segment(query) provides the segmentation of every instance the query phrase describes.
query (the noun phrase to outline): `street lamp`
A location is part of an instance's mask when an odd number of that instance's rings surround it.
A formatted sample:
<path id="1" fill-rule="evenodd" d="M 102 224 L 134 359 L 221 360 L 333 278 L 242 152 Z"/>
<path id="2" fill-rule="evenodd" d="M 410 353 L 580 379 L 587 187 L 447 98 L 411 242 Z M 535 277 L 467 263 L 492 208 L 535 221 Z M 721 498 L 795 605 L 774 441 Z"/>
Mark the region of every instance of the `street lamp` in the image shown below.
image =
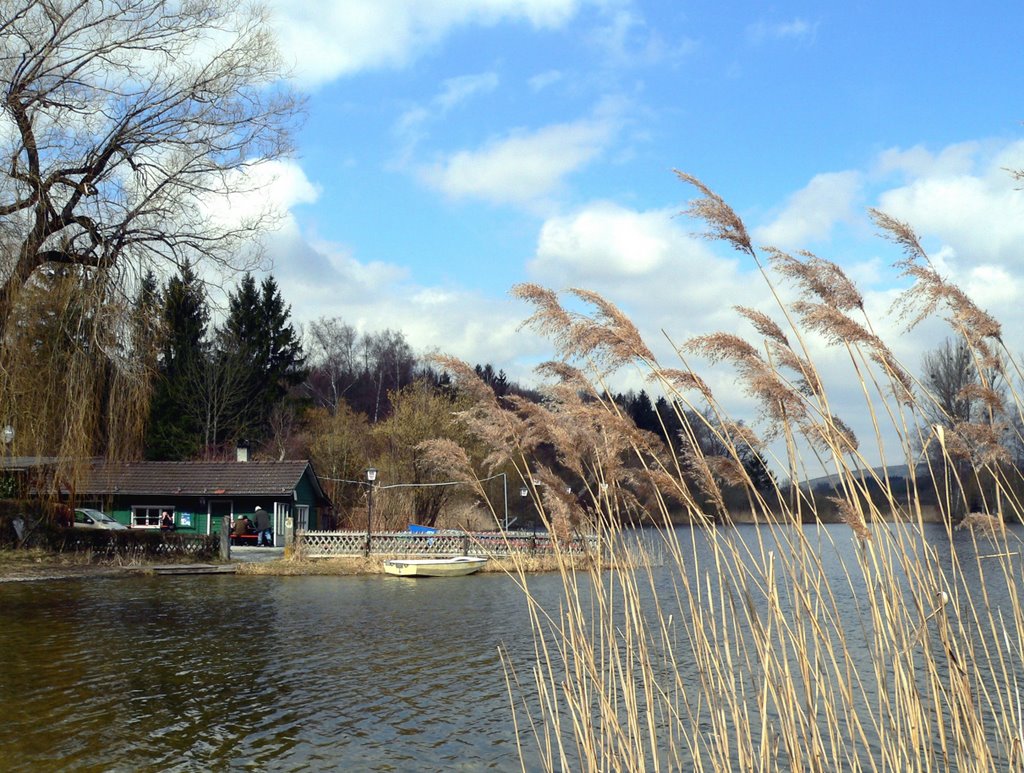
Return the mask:
<path id="1" fill-rule="evenodd" d="M 371 535 L 372 513 L 372 499 L 373 485 L 377 475 L 377 468 L 368 468 L 366 471 L 367 484 L 369 488 L 368 497 L 367 524 L 366 555 L 369 556 L 371 551 Z"/>
<path id="2" fill-rule="evenodd" d="M 15 436 L 15 430 L 12 425 L 8 424 L 0 432 L 4 445 L 4 492 L 1 496 L 14 497 L 14 487 L 10 469 L 10 448 Z"/>
<path id="3" fill-rule="evenodd" d="M 521 509 L 522 517 L 524 520 L 527 512 L 527 504 L 526 499 L 529 494 L 529 489 L 525 486 L 520 487 L 520 495 L 522 503 Z"/>

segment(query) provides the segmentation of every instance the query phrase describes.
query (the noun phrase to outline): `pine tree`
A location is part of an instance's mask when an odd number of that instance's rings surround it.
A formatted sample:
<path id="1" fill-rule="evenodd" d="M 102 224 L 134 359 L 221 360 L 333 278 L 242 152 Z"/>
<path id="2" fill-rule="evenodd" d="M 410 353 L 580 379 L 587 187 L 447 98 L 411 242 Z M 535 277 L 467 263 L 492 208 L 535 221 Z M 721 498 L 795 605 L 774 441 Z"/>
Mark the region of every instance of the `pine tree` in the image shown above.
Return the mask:
<path id="1" fill-rule="evenodd" d="M 225 324 L 226 337 L 238 346 L 238 354 L 248 407 L 241 416 L 236 430 L 237 436 L 259 441 L 267 436 L 271 411 L 286 395 L 290 387 L 302 382 L 305 374 L 302 368 L 304 360 L 301 344 L 290 320 L 291 309 L 284 302 L 275 280 L 269 275 L 258 288 L 255 279 L 248 273 L 243 276 L 236 292 L 229 295 L 229 314 Z"/>
<path id="2" fill-rule="evenodd" d="M 205 336 L 209 316 L 203 286 L 191 266 L 187 262 L 180 268 L 180 274 L 169 280 L 164 291 L 162 316 L 164 335 L 158 365 L 158 375 L 150 412 L 150 421 L 146 439 L 146 457 L 155 460 L 182 460 L 194 457 L 199 445 L 199 429 L 187 408 L 187 402 L 190 398 L 188 385 L 193 373 L 205 365 L 206 349 Z"/>

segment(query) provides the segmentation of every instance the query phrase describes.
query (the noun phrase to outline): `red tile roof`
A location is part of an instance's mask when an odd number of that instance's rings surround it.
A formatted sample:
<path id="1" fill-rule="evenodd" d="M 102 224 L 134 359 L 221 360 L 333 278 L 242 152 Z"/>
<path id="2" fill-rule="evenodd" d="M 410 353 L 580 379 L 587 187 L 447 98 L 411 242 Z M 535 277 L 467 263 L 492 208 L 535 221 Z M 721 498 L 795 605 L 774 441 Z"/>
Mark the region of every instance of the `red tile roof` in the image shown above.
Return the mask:
<path id="1" fill-rule="evenodd" d="M 318 497 L 325 498 L 311 465 L 307 460 L 290 461 L 210 462 L 162 462 L 96 463 L 88 479 L 77 491 L 81 494 L 119 494 L 150 495 L 169 494 L 191 496 L 218 495 L 249 495 L 254 496 L 291 494 L 308 468 Z"/>

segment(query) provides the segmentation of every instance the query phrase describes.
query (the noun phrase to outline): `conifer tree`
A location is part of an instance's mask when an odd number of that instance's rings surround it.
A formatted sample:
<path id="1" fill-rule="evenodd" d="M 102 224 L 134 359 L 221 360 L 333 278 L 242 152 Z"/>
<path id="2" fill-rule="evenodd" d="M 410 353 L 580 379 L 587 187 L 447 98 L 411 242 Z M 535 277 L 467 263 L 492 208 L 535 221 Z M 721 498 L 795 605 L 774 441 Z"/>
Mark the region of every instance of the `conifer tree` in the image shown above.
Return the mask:
<path id="1" fill-rule="evenodd" d="M 191 458 L 198 451 L 199 429 L 186 406 L 190 398 L 188 385 L 193 373 L 204 366 L 206 355 L 206 330 L 209 317 L 203 286 L 190 264 L 186 262 L 180 269 L 180 274 L 169 280 L 164 291 L 162 315 L 163 329 L 163 342 L 158 364 L 158 374 L 151 409 L 146 441 L 146 457 L 157 460 L 181 460 Z"/>
<path id="2" fill-rule="evenodd" d="M 240 417 L 237 434 L 251 440 L 261 440 L 266 436 L 271 413 L 275 405 L 283 399 L 291 386 L 301 383 L 305 376 L 303 369 L 304 357 L 300 341 L 290 321 L 291 308 L 285 304 L 275 280 L 269 275 L 258 287 L 252 275 L 248 273 L 243 276 L 236 292 L 229 295 L 229 314 L 225 324 L 225 331 L 229 339 L 237 342 L 239 359 L 247 402 L 247 408 Z"/>

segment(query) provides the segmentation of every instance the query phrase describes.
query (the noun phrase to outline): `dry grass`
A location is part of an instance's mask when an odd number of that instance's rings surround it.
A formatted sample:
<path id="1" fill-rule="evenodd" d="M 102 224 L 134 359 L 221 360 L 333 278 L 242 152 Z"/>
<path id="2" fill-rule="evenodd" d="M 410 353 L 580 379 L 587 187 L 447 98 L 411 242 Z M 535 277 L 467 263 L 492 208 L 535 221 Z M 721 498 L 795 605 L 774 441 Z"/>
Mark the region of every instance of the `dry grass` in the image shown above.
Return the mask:
<path id="1" fill-rule="evenodd" d="M 516 293 L 536 307 L 528 324 L 549 337 L 561 359 L 544 370 L 562 379 L 541 406 L 516 405 L 514 418 L 489 401 L 468 412 L 479 427 L 521 423 L 527 431 L 489 437 L 494 455 L 513 463 L 551 529 L 597 530 L 605 550 L 585 572 L 556 554 L 564 595 L 555 609 L 531 595 L 524 564 L 514 565 L 527 601 L 536 644 L 529 656 L 503 652 L 512 714 L 523 769 L 613 771 L 677 770 L 1024 771 L 1024 611 L 1019 541 L 1003 521 L 1021 522 L 1024 481 L 1000 451 L 998 403 L 988 400 L 987 420 L 935 430 L 926 418 L 929 397 L 875 332 L 859 292 L 838 266 L 806 253 L 768 253 L 778 275 L 770 276 L 737 215 L 712 190 L 688 175 L 679 175 L 701 195 L 686 212 L 707 222 L 708 234 L 755 259 L 778 302 L 778 323 L 762 310 L 738 309 L 764 339 L 752 343 L 730 333 L 709 333 L 680 348 L 681 367 L 661 367 L 615 308 L 582 291 L 571 296 L 594 306 L 592 317 L 563 308 L 558 294 L 530 284 Z M 780 438 L 785 449 L 774 464 L 796 481 L 823 464 L 836 478 L 831 502 L 849 530 L 805 530 L 825 500 L 755 489 L 741 471 L 741 453 L 751 447 L 683 352 L 726 365 L 760 406 L 765 436 Z M 966 339 L 980 368 L 1004 358 L 997 323 L 935 272 L 911 228 L 875 212 L 875 222 L 905 253 L 896 266 L 915 282 L 895 311 L 914 323 L 938 312 Z M 659 385 L 679 410 L 705 417 L 716 448 L 713 457 L 702 451 L 691 426 L 686 437 L 656 441 L 623 428 L 619 407 L 606 399 L 608 364 L 622 364 L 628 350 L 645 380 Z M 857 439 L 832 408 L 831 395 L 814 367 L 809 335 L 844 351 L 874 430 Z M 746 487 L 749 518 L 761 526 L 739 537 L 720 493 L 725 482 Z M 922 501 L 913 465 L 924 446 L 941 490 L 936 514 Z M 637 517 L 662 525 L 646 555 L 619 526 Z M 867 471 L 880 455 L 889 464 L 910 463 L 912 472 L 905 486 Z M 695 531 L 669 529 L 673 502 L 684 506 Z M 774 286 L 775 278 L 794 283 L 801 298 L 785 304 Z M 563 474 L 585 489 L 569 499 L 557 496 Z M 985 512 L 966 516 L 970 491 L 977 492 Z M 555 449 L 558 465 L 539 461 L 540 446 Z M 924 536 L 930 519 L 946 525 L 939 538 Z M 468 366 L 455 373 L 459 382 L 474 378 Z M 842 563 L 822 557 L 844 547 Z M 973 558 L 962 559 L 964 543 L 974 543 Z M 1008 413 L 1019 415 L 1024 407 L 1019 397 Z M 1021 373 L 1010 357 L 1000 367 Z"/>
<path id="2" fill-rule="evenodd" d="M 112 562 L 97 562 L 91 553 L 54 553 L 38 549 L 19 549 L 17 550 L 0 550 L 0 581 L 104 576 L 124 570 L 125 566 Z"/>
<path id="3" fill-rule="evenodd" d="M 348 556 L 328 559 L 288 559 L 272 561 L 238 563 L 237 574 L 279 576 L 351 576 L 383 573 L 383 558 L 376 557 Z"/>
<path id="4" fill-rule="evenodd" d="M 377 557 L 347 556 L 334 558 L 312 559 L 286 559 L 274 561 L 238 563 L 237 573 L 249 575 L 284 576 L 347 576 L 383 574 L 383 563 L 388 557 Z M 515 558 L 491 558 L 480 571 L 486 573 L 504 573 L 508 574 L 554 572 L 567 569 L 571 571 L 588 571 L 593 562 L 585 556 L 575 556 L 569 559 L 538 555 Z"/>

